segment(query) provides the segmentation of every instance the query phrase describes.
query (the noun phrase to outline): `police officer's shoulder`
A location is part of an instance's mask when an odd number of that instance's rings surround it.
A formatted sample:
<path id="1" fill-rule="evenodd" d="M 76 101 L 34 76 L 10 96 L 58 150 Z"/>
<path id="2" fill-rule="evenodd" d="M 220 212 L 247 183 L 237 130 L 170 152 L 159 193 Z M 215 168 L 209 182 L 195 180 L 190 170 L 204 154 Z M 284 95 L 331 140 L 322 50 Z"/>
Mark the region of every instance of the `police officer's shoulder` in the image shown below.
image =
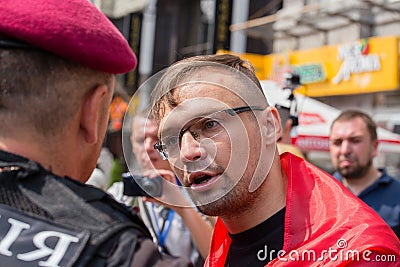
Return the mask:
<path id="1" fill-rule="evenodd" d="M 56 179 L 63 183 L 68 187 L 78 196 L 85 202 L 89 204 L 93 207 L 106 214 L 113 218 L 114 220 L 123 221 L 127 220 L 135 223 L 138 229 L 144 234 L 149 237 L 152 237 L 146 227 L 141 220 L 135 210 L 128 207 L 124 204 L 117 201 L 108 193 L 100 189 L 90 185 L 84 184 L 69 177 L 65 177 L 61 178 L 56 176 Z"/>
<path id="2" fill-rule="evenodd" d="M 136 225 L 133 229 L 128 229 L 113 237 L 116 240 L 109 242 L 116 244 L 112 254 L 108 260 L 111 261 L 119 261 L 122 255 L 130 255 L 126 258 L 132 259 L 131 265 L 136 267 L 145 266 L 174 267 L 193 266 L 190 260 L 160 253 L 157 247 L 153 242 L 149 231 L 135 211 L 129 208 L 125 205 L 117 201 L 110 195 L 102 190 L 92 186 L 80 183 L 80 182 L 64 176 L 64 181 L 78 194 L 82 195 L 84 200 L 102 209 L 107 208 L 110 215 L 121 219 L 126 216 Z M 106 251 L 109 250 L 102 248 Z"/>

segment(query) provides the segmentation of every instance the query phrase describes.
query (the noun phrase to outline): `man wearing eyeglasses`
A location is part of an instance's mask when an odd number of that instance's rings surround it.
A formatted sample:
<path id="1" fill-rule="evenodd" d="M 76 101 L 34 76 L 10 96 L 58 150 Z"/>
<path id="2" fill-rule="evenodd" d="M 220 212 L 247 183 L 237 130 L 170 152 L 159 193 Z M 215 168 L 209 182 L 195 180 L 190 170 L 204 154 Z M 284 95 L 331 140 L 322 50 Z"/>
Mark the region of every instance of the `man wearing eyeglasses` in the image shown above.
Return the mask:
<path id="1" fill-rule="evenodd" d="M 159 142 L 154 146 L 169 163 L 199 210 L 209 216 L 220 216 L 215 227 L 209 256 L 205 266 L 266 266 L 298 265 L 317 266 L 365 266 L 372 262 L 373 266 L 395 266 L 399 258 L 399 241 L 387 225 L 374 213 L 327 174 L 309 163 L 289 153 L 279 156 L 276 143 L 282 132 L 278 111 L 268 104 L 250 63 L 232 55 L 210 55 L 185 59 L 169 67 L 161 77 L 152 93 L 152 110 L 159 123 Z M 377 263 L 376 258 L 393 254 L 395 261 Z M 357 251 L 358 255 L 348 256 L 349 252 Z"/>

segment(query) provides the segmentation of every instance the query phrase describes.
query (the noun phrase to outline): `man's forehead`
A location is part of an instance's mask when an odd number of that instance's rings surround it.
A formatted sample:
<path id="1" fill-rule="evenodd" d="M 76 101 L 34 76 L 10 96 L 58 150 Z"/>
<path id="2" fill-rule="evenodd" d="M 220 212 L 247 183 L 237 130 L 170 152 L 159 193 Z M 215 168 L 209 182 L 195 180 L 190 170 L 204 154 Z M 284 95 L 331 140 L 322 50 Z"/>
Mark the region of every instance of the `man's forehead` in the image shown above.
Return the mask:
<path id="1" fill-rule="evenodd" d="M 205 81 L 192 81 L 179 86 L 175 89 L 174 94 L 176 101 L 180 104 L 186 101 L 190 101 L 191 104 L 195 104 L 199 103 L 203 104 L 207 104 L 208 101 L 212 103 L 215 102 L 228 102 L 237 99 L 242 98 L 237 94 L 235 89 L 224 86 L 222 83 L 217 83 Z"/>
<path id="2" fill-rule="evenodd" d="M 343 131 L 347 132 L 354 131 L 359 131 L 364 132 L 362 131 L 367 131 L 367 127 L 366 123 L 360 118 L 358 117 L 350 119 L 336 121 L 332 126 L 332 130 Z"/>
<path id="3" fill-rule="evenodd" d="M 132 135 L 138 137 L 144 137 L 145 133 L 147 135 L 154 133 L 156 134 L 158 129 L 158 125 L 156 121 L 154 119 L 148 118 L 141 116 L 137 116 L 133 118 L 132 129 Z"/>
<path id="4" fill-rule="evenodd" d="M 147 137 L 147 135 L 152 135 L 157 134 L 158 130 L 158 124 L 153 120 L 147 120 L 145 127 L 145 132 Z"/>
<path id="5" fill-rule="evenodd" d="M 189 66 L 190 71 L 187 71 L 183 68 L 179 70 L 179 63 L 176 72 L 172 70 L 166 74 L 165 78 L 160 86 L 164 92 L 160 99 L 161 108 L 159 113 L 161 124 L 164 128 L 166 119 L 171 124 L 176 120 L 181 124 L 198 115 L 210 113 L 224 109 L 242 106 L 266 106 L 267 102 L 261 90 L 256 83 L 243 73 L 237 70 L 222 64 L 207 65 L 203 62 L 191 62 L 191 64 L 199 64 L 195 67 Z M 178 83 L 173 75 L 181 76 Z"/>
<path id="6" fill-rule="evenodd" d="M 216 66 L 208 66 L 202 67 L 191 73 L 186 75 L 175 88 L 180 87 L 185 84 L 197 84 L 206 86 L 207 85 L 215 85 L 238 94 L 242 94 L 243 90 L 249 86 L 250 84 L 255 86 L 254 82 L 248 77 L 239 71 L 220 64 Z"/>
<path id="7" fill-rule="evenodd" d="M 161 120 L 159 132 L 165 132 L 174 131 L 178 128 L 181 128 L 190 121 L 194 119 L 202 117 L 207 116 L 218 111 L 231 108 L 234 106 L 234 101 L 226 101 L 222 99 L 218 98 L 208 97 L 204 96 L 202 97 L 198 97 L 188 98 L 182 99 L 178 106 L 174 108 L 167 108 L 162 119 Z"/>
<path id="8" fill-rule="evenodd" d="M 331 133 L 331 139 L 338 139 L 357 138 L 361 138 L 369 135 L 367 129 L 365 125 L 361 125 L 357 126 L 352 121 L 348 120 L 349 121 L 338 121 L 332 126 Z"/>
<path id="9" fill-rule="evenodd" d="M 189 62 L 179 64 L 171 70 L 165 74 L 165 78 L 161 86 L 164 94 L 171 90 L 178 91 L 186 84 L 196 84 L 205 86 L 212 85 L 212 84 L 220 87 L 239 95 L 243 98 L 247 95 L 262 94 L 261 90 L 255 82 L 242 72 L 238 70 L 223 64 L 218 64 L 210 62 Z"/>
<path id="10" fill-rule="evenodd" d="M 224 101 L 228 102 L 234 99 L 238 99 L 242 102 L 249 103 L 248 105 L 261 105 L 266 103 L 266 100 L 262 92 L 252 80 L 242 73 L 238 71 L 227 70 L 223 68 L 211 67 L 207 66 L 187 76 L 181 80 L 179 84 L 170 89 L 175 103 L 179 104 L 188 99 L 205 97 L 214 99 L 218 101 Z M 162 101 L 168 101 L 165 97 Z"/>
<path id="11" fill-rule="evenodd" d="M 198 69 L 194 72 L 187 76 L 184 80 L 188 82 L 191 81 L 195 82 L 196 81 L 206 81 L 212 83 L 220 84 L 228 87 L 234 83 L 230 82 L 234 79 L 242 79 L 246 80 L 249 78 L 239 71 L 235 69 L 233 69 L 221 64 L 213 66 L 204 66 Z"/>

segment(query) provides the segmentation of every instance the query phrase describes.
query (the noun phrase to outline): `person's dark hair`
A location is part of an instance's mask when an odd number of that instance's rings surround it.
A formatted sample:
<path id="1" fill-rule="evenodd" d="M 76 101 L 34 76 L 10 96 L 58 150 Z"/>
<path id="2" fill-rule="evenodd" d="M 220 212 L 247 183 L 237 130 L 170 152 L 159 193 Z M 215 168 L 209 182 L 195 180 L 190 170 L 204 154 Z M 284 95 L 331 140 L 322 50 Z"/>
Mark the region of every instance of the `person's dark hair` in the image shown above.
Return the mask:
<path id="1" fill-rule="evenodd" d="M 331 125 L 331 130 L 335 122 L 342 121 L 347 121 L 351 120 L 355 118 L 361 118 L 364 122 L 366 125 L 371 138 L 371 141 L 376 141 L 377 139 L 377 127 L 375 123 L 370 116 L 363 112 L 356 110 L 348 110 L 344 111 L 333 121 Z"/>
<path id="2" fill-rule="evenodd" d="M 206 55 L 196 56 L 184 59 L 170 66 L 157 84 L 152 93 L 152 113 L 155 119 L 158 120 L 166 106 L 171 108 L 176 107 L 178 103 L 176 97 L 174 94 L 174 89 L 181 84 L 184 80 L 186 78 L 200 69 L 200 68 L 216 66 L 218 64 L 224 65 L 231 68 L 233 70 L 241 72 L 251 80 L 261 92 L 264 95 L 262 87 L 257 77 L 256 77 L 253 65 L 248 61 L 234 55 L 226 54 L 211 55 Z M 194 64 L 199 63 L 201 64 Z"/>
<path id="3" fill-rule="evenodd" d="M 111 83 L 113 74 L 97 71 L 69 61 L 47 52 L 39 49 L 0 49 L 0 136 L 6 136 L 21 131 L 20 125 L 26 129 L 32 129 L 44 136 L 52 136 L 62 131 L 66 121 L 72 118 L 78 110 L 78 106 L 82 101 L 83 97 L 100 84 L 106 84 L 110 90 Z"/>

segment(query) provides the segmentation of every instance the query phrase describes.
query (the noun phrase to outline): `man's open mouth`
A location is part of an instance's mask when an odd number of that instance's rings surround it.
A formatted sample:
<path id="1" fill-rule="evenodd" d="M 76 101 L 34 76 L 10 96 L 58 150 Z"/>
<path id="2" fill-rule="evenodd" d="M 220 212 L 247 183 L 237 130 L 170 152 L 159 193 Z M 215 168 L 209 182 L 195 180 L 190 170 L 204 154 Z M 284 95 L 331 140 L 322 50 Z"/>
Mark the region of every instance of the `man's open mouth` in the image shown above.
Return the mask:
<path id="1" fill-rule="evenodd" d="M 197 173 L 191 173 L 189 177 L 189 188 L 190 186 L 193 190 L 200 191 L 210 190 L 221 175 L 220 173 L 213 173 L 199 172 Z"/>
<path id="2" fill-rule="evenodd" d="M 214 177 L 210 175 L 200 175 L 202 176 L 198 176 L 194 178 L 192 184 L 200 185 L 201 184 L 205 183 Z"/>

